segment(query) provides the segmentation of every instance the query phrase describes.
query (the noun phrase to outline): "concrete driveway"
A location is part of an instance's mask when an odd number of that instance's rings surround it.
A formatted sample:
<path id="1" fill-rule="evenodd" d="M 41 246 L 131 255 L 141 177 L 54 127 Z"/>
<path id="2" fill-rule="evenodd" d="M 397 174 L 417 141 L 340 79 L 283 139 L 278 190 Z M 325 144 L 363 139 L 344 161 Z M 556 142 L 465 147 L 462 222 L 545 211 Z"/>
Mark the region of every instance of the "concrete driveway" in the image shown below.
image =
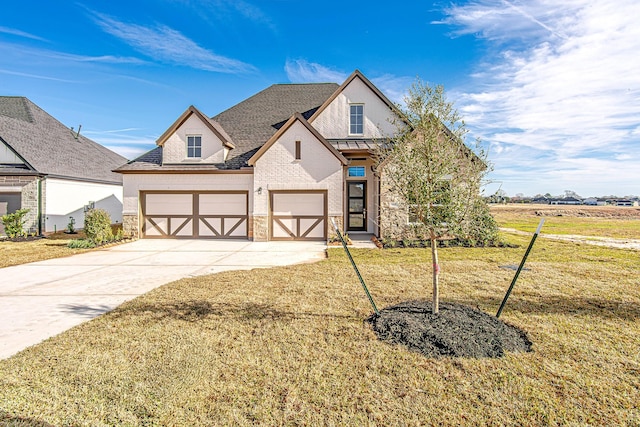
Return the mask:
<path id="1" fill-rule="evenodd" d="M 255 242 L 236 240 L 139 240 L 134 242 L 72 256 L 10 267 L 0 269 L 0 359 L 6 358 L 32 345 L 115 308 L 122 303 L 162 285 L 181 278 L 208 274 L 231 270 L 241 270 L 279 266 L 316 261 L 326 257 L 324 242 Z"/>

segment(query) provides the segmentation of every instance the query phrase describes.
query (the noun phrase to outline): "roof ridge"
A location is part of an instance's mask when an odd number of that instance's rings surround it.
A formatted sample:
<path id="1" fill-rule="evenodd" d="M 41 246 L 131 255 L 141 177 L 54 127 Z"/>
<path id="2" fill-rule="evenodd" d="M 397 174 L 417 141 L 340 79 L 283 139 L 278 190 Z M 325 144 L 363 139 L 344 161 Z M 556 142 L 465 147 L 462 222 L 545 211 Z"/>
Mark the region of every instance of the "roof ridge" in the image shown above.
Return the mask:
<path id="1" fill-rule="evenodd" d="M 7 99 L 16 100 L 20 101 L 19 111 L 10 107 L 15 107 L 15 105 L 10 105 L 9 108 L 3 108 L 5 103 L 0 103 L 0 116 L 7 117 L 13 119 L 24 121 L 28 123 L 35 123 L 33 112 L 31 110 L 31 104 L 33 104 L 27 97 L 23 96 L 0 96 L 0 101 Z"/>

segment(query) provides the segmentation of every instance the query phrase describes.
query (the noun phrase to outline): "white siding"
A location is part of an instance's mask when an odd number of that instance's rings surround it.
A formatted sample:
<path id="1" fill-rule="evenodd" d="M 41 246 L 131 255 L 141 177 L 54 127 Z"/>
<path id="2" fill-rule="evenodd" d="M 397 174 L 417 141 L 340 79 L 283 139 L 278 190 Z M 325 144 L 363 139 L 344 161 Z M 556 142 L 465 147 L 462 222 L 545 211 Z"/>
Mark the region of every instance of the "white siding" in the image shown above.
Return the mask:
<path id="1" fill-rule="evenodd" d="M 69 222 L 70 217 L 74 217 L 76 228 L 82 228 L 84 224 L 84 206 L 94 201 L 95 207 L 106 210 L 109 214 L 113 223 L 122 223 L 123 187 L 119 185 L 102 184 L 47 178 L 45 187 L 45 231 L 50 232 L 64 230 Z"/>
<path id="2" fill-rule="evenodd" d="M 301 122 L 295 122 L 256 162 L 254 170 L 254 181 L 253 186 L 256 190 L 262 188 L 261 195 L 254 191 L 254 215 L 267 216 L 269 211 L 268 198 L 268 190 L 328 190 L 328 215 L 342 216 L 343 180 L 342 164 Z M 295 141 L 301 141 L 301 160 L 295 160 Z"/>
<path id="3" fill-rule="evenodd" d="M 393 135 L 396 131 L 396 127 L 392 121 L 395 115 L 390 109 L 369 87 L 356 77 L 344 89 L 311 124 L 327 139 L 346 138 L 350 137 L 349 132 L 349 104 L 364 104 L 364 134 L 356 137 L 363 138 L 378 138 Z"/>
<path id="4" fill-rule="evenodd" d="M 224 149 L 221 140 L 213 133 L 209 127 L 193 114 L 165 141 L 163 148 L 163 163 L 168 164 L 193 163 L 220 163 L 224 162 Z M 202 136 L 202 158 L 187 158 L 187 136 Z"/>

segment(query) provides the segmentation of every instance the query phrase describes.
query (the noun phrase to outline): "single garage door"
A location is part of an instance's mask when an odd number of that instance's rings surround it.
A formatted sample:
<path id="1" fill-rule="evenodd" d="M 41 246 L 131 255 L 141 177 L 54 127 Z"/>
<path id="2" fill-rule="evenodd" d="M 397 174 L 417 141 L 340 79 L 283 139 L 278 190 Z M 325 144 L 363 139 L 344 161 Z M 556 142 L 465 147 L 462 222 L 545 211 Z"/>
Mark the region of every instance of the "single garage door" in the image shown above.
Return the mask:
<path id="1" fill-rule="evenodd" d="M 271 218 L 270 237 L 273 240 L 326 240 L 327 218 L 327 191 L 322 190 L 318 191 L 270 191 Z"/>
<path id="2" fill-rule="evenodd" d="M 248 192 L 156 192 L 149 191 L 141 193 L 141 201 L 143 220 L 143 238 L 248 238 Z"/>

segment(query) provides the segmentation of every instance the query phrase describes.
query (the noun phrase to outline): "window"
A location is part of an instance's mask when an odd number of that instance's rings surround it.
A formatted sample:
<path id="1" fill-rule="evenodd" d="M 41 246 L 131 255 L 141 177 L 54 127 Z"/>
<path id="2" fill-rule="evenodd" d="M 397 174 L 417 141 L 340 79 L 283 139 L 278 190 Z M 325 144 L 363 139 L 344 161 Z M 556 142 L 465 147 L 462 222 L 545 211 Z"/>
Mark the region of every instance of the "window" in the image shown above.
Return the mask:
<path id="1" fill-rule="evenodd" d="M 295 158 L 296 160 L 300 160 L 301 158 L 301 141 L 295 141 Z"/>
<path id="2" fill-rule="evenodd" d="M 187 136 L 187 158 L 201 158 L 201 153 L 202 149 L 201 145 L 201 136 Z"/>
<path id="3" fill-rule="evenodd" d="M 365 167 L 363 166 L 356 166 L 352 167 L 348 167 L 348 176 L 351 177 L 365 177 Z"/>
<path id="4" fill-rule="evenodd" d="M 354 135 L 363 135 L 363 112 L 364 104 L 354 104 L 350 106 L 350 129 L 349 134 Z"/>

